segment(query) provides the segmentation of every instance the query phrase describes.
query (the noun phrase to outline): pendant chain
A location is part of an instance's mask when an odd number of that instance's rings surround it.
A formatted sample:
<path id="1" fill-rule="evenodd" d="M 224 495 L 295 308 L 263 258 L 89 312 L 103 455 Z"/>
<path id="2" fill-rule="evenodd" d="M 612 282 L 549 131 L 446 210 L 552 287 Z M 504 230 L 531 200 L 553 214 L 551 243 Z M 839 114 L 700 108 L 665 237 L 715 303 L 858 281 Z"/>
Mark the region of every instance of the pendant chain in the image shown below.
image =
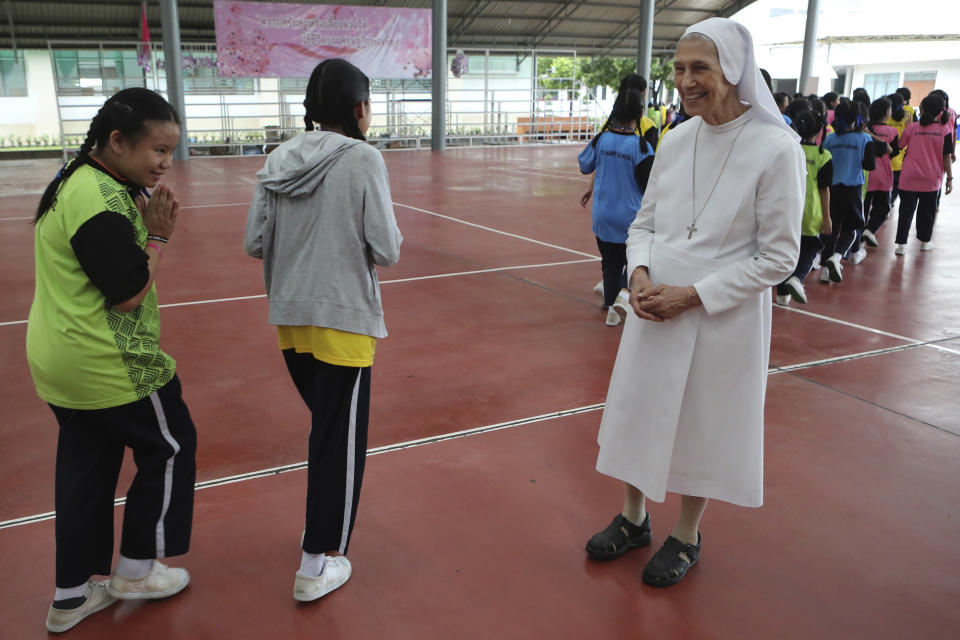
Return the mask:
<path id="1" fill-rule="evenodd" d="M 747 122 L 742 125 L 731 143 L 716 179 L 710 191 L 699 212 L 696 209 L 696 175 L 697 151 L 699 136 L 703 123 L 702 120 L 698 123 L 698 127 L 695 138 L 692 177 L 692 205 L 691 205 L 693 216 L 691 225 L 687 227 L 688 232 L 688 239 L 692 239 L 693 233 L 697 231 L 696 223 L 704 211 L 717 186 L 738 139 L 746 127 Z"/>

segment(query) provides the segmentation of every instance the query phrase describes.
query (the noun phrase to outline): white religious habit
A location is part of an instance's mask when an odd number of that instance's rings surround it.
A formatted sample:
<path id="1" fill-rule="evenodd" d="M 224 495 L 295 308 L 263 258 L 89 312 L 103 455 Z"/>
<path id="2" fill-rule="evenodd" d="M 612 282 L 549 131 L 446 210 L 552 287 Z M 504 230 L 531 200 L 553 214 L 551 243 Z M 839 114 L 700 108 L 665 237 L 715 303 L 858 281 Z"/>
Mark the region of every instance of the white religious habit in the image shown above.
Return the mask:
<path id="1" fill-rule="evenodd" d="M 793 134 L 757 116 L 758 108 L 751 108 L 733 121 L 715 127 L 694 116 L 664 137 L 652 169 L 642 206 L 629 230 L 627 244 L 628 272 L 645 265 L 654 284 L 695 287 L 703 304 L 659 324 L 628 314 L 611 380 L 598 439 L 600 446 L 597 470 L 631 484 L 656 501 L 663 501 L 667 491 L 756 507 L 763 503 L 763 416 L 772 316 L 770 287 L 786 279 L 796 267 L 805 190 L 805 157 Z"/>

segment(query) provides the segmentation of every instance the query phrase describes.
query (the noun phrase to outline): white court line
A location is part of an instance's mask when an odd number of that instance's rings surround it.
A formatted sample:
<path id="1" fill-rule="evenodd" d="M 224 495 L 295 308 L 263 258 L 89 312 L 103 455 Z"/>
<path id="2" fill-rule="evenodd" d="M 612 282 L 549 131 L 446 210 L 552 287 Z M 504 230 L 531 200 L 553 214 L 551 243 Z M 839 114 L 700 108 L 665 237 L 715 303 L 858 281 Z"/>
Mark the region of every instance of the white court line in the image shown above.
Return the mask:
<path id="1" fill-rule="evenodd" d="M 574 177 L 578 176 L 582 178 L 586 176 L 580 172 L 569 169 L 546 167 L 531 165 L 513 165 L 518 168 L 539 171 L 564 173 L 570 177 Z"/>
<path id="2" fill-rule="evenodd" d="M 490 227 L 471 222 L 405 204 L 394 202 L 394 205 L 453 221 L 469 226 L 475 227 L 495 233 L 519 239 L 560 250 L 591 258 L 597 258 L 591 254 L 544 242 L 527 237 L 503 231 Z"/>
<path id="3" fill-rule="evenodd" d="M 558 175 L 520 169 L 516 169 L 491 166 L 486 169 L 498 171 L 516 173 L 526 175 L 536 175 L 546 177 L 562 179 L 575 181 L 585 183 L 588 181 L 583 177 L 562 176 Z"/>
<path id="4" fill-rule="evenodd" d="M 215 204 L 199 205 L 195 205 L 181 206 L 180 209 L 208 208 L 222 207 L 237 206 L 250 206 L 250 201 L 246 202 L 236 203 Z"/>
<path id="5" fill-rule="evenodd" d="M 560 266 L 586 263 L 599 261 L 601 258 L 593 258 L 558 262 L 510 266 L 441 274 L 437 274 L 379 281 L 381 285 L 453 277 L 499 272 L 504 271 Z M 219 303 L 266 298 L 265 294 L 254 295 L 171 303 L 158 305 L 160 309 Z M 27 320 L 0 322 L 0 327 L 7 326 L 26 324 Z"/>
<path id="6" fill-rule="evenodd" d="M 601 410 L 605 407 L 605 403 L 596 403 L 575 408 L 473 428 L 372 448 L 367 451 L 368 456 L 398 451 L 508 429 Z M 195 483 L 195 490 L 201 490 L 301 470 L 307 467 L 307 461 L 298 462 Z M 786 373 L 828 364 L 869 357 L 886 353 L 918 348 L 926 343 L 918 343 L 899 346 L 779 367 L 769 368 L 768 374 Z M 12 519 L 0 522 L 0 530 L 46 521 L 55 518 L 55 512 L 46 512 Z M 118 498 L 114 500 L 115 507 L 124 504 L 125 498 Z"/>
<path id="7" fill-rule="evenodd" d="M 601 259 L 594 257 L 586 259 L 529 265 L 525 265 L 508 267 L 493 268 L 469 271 L 413 277 L 407 278 L 381 281 L 380 284 L 389 284 L 441 278 L 470 275 L 512 270 L 580 264 L 599 261 Z"/>
<path id="8" fill-rule="evenodd" d="M 35 216 L 27 216 L 23 217 L 4 217 L 0 218 L 0 222 L 13 221 L 18 221 L 33 220 Z"/>
<path id="9" fill-rule="evenodd" d="M 858 329 L 880 335 L 890 337 L 921 346 L 926 346 L 944 352 L 960 355 L 960 351 L 929 342 L 927 342 L 892 333 L 851 322 L 812 312 L 791 307 L 783 307 L 777 306 L 777 308 L 787 311 L 809 316 Z"/>

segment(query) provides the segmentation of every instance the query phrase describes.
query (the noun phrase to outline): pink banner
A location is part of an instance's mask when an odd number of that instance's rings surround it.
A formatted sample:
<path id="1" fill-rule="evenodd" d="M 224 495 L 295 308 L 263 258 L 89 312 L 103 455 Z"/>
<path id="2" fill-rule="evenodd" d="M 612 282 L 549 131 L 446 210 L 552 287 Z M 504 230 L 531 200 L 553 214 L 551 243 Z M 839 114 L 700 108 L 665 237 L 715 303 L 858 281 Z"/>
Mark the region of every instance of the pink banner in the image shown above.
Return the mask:
<path id="1" fill-rule="evenodd" d="M 410 78 L 429 77 L 431 73 L 431 10 L 364 6 L 267 3 L 214 0 L 214 11 L 220 76 L 308 77 L 318 62 L 331 58 L 343 58 L 354 64 L 372 78 Z"/>

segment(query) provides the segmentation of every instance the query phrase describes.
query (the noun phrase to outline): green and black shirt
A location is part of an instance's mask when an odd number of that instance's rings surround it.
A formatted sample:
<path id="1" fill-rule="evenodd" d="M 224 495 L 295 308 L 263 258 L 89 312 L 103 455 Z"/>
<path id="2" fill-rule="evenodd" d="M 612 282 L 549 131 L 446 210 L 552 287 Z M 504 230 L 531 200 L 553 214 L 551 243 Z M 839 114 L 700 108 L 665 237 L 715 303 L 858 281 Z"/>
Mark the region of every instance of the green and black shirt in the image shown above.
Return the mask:
<path id="1" fill-rule="evenodd" d="M 35 227 L 36 291 L 29 315 L 27 335 L 27 357 L 39 397 L 51 404 L 71 409 L 98 409 L 114 407 L 140 400 L 168 383 L 174 377 L 176 362 L 159 349 L 160 321 L 155 285 L 151 287 L 141 304 L 132 312 L 122 312 L 114 306 L 137 295 L 149 281 L 148 257 L 144 250 L 148 234 L 133 199 L 141 188 L 111 172 L 90 158 L 61 186 L 55 202 Z"/>

